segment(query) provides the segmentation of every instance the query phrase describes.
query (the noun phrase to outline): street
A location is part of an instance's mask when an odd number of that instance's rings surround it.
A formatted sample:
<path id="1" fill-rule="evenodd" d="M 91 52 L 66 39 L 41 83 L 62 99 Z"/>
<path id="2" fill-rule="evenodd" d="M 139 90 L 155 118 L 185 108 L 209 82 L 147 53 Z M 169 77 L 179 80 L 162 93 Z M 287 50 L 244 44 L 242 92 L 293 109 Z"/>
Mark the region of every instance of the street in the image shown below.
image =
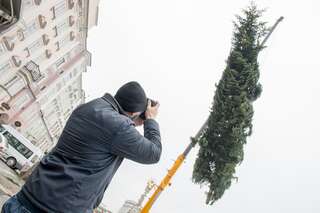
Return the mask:
<path id="1" fill-rule="evenodd" d="M 1 160 L 0 161 L 0 209 L 1 209 L 4 202 L 11 196 L 18 192 L 20 188 L 23 184 L 24 182 L 15 171 L 11 169 Z"/>

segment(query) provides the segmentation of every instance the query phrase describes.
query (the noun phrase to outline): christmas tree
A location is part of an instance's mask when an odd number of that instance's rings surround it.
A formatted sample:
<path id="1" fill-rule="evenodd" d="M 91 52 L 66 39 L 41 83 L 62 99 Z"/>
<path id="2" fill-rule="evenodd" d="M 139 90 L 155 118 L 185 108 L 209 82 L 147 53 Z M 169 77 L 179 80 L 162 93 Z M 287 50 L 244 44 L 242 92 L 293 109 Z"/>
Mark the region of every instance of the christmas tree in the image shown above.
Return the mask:
<path id="1" fill-rule="evenodd" d="M 257 59 L 259 52 L 264 48 L 261 44 L 261 40 L 269 31 L 266 27 L 266 23 L 259 20 L 264 12 L 258 9 L 254 4 L 243 10 L 243 16 L 236 16 L 236 22 L 234 22 L 234 30 L 231 51 L 226 63 L 226 67 L 219 82 L 216 86 L 216 91 L 214 96 L 213 103 L 208 121 L 208 126 L 200 138 L 193 139 L 194 143 L 199 143 L 200 149 L 194 166 L 193 179 L 195 183 L 208 186 L 207 199 L 206 203 L 211 205 L 223 195 L 226 189 L 230 187 L 233 180 L 236 180 L 235 171 L 237 165 L 241 163 L 244 157 L 244 145 L 248 136 L 252 134 L 253 103 L 260 95 L 262 91 L 262 87 L 259 81 L 259 66 Z"/>

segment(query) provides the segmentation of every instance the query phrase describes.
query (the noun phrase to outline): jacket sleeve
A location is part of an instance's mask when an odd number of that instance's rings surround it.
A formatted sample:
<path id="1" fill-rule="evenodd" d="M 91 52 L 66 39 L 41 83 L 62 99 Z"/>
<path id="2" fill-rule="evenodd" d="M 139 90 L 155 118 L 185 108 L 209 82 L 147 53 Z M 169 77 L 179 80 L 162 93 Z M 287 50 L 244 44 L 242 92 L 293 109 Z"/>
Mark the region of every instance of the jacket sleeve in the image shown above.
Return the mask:
<path id="1" fill-rule="evenodd" d="M 157 163 L 160 158 L 162 149 L 160 133 L 159 126 L 157 122 L 153 119 L 149 119 L 144 122 L 144 136 L 141 135 L 136 129 L 133 123 L 126 122 L 122 123 L 122 124 L 111 140 L 112 145 L 111 146 L 112 153 L 131 160 L 141 163 L 146 164 L 150 164 Z"/>

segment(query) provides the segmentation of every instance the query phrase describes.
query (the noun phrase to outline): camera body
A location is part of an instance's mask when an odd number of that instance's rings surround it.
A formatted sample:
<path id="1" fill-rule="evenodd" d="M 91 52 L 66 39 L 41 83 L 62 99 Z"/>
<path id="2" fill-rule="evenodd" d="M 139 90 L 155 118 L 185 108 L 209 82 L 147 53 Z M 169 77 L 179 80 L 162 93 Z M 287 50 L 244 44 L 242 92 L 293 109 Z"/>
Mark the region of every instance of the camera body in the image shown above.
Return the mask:
<path id="1" fill-rule="evenodd" d="M 152 99 L 147 99 L 149 103 L 149 100 L 151 101 L 151 106 L 153 107 L 157 105 L 157 102 L 153 100 Z M 140 117 L 142 120 L 146 120 L 145 112 L 147 111 L 144 111 L 140 116 Z"/>

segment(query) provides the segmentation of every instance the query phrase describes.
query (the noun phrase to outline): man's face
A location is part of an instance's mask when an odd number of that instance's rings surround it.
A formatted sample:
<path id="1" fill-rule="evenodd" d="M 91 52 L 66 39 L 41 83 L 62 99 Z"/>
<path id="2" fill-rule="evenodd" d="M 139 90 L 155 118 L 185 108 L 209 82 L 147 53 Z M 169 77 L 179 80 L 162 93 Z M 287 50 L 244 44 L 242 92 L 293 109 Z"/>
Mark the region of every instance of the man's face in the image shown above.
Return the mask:
<path id="1" fill-rule="evenodd" d="M 142 126 L 144 124 L 144 120 L 139 117 L 135 119 L 134 122 L 136 126 Z"/>

